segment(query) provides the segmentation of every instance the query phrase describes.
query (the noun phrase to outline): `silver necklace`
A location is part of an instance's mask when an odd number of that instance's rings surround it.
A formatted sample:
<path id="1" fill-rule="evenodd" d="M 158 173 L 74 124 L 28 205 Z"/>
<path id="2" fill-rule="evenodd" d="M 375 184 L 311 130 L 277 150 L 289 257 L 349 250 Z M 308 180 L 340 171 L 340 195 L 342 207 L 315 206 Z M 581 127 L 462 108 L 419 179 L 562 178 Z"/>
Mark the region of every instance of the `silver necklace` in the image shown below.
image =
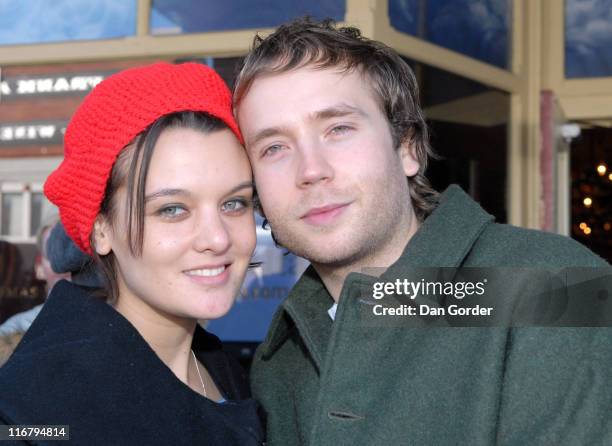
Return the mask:
<path id="1" fill-rule="evenodd" d="M 194 351 L 191 348 L 191 353 L 195 364 L 197 373 L 199 377 L 202 388 L 203 388 L 204 396 L 207 397 L 207 393 L 205 384 L 202 378 L 202 376 L 199 369 L 198 362 L 195 355 Z"/>

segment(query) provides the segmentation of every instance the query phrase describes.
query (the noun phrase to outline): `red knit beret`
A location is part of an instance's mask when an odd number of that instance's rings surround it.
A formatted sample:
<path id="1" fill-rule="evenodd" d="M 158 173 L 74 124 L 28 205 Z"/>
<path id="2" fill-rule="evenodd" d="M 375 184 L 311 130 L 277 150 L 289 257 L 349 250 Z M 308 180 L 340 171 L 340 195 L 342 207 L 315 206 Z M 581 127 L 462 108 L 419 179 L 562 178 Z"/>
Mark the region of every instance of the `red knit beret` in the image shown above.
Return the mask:
<path id="1" fill-rule="evenodd" d="M 94 222 L 100 210 L 107 182 L 114 163 L 122 149 L 132 142 L 136 136 L 163 115 L 181 111 L 198 111 L 205 112 L 224 121 L 242 143 L 242 137 L 231 112 L 231 94 L 225 83 L 215 71 L 204 65 L 196 63 L 187 63 L 176 65 L 165 63 L 156 63 L 152 65 L 130 69 L 114 74 L 97 85 L 85 99 L 72 118 L 67 127 L 64 140 L 64 159 L 60 165 L 47 179 L 44 186 L 44 193 L 59 209 L 61 219 L 67 233 L 80 249 L 91 255 L 90 236 Z"/>

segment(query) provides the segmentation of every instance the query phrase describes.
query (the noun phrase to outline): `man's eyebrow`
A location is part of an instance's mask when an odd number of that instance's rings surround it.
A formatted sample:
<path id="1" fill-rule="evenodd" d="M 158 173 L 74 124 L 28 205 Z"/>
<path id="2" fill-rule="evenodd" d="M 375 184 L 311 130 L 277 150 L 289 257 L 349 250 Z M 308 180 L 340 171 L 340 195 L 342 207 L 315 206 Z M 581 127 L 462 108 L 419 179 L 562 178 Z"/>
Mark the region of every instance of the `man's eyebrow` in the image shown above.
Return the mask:
<path id="1" fill-rule="evenodd" d="M 355 114 L 361 116 L 367 116 L 365 112 L 359 108 L 344 103 L 340 103 L 314 112 L 310 116 L 312 120 L 323 119 L 328 119 L 330 118 L 347 116 Z"/>
<path id="2" fill-rule="evenodd" d="M 255 145 L 261 141 L 261 140 L 276 136 L 287 132 L 286 128 L 280 127 L 269 127 L 261 130 L 256 133 L 255 134 L 251 141 L 249 141 L 249 145 Z"/>
<path id="3" fill-rule="evenodd" d="M 308 117 L 312 120 L 316 120 L 327 119 L 337 117 L 342 117 L 352 115 L 357 115 L 367 117 L 367 114 L 361 109 L 344 103 L 336 104 L 311 113 Z M 289 129 L 281 126 L 274 126 L 272 127 L 265 128 L 255 133 L 252 139 L 249 140 L 249 145 L 255 145 L 264 139 L 273 137 L 284 134 L 289 133 Z"/>
<path id="4" fill-rule="evenodd" d="M 145 196 L 145 203 L 153 200 L 158 198 L 172 196 L 180 195 L 184 195 L 189 196 L 190 194 L 187 190 L 181 189 L 164 188 L 166 189 L 161 189 Z"/>

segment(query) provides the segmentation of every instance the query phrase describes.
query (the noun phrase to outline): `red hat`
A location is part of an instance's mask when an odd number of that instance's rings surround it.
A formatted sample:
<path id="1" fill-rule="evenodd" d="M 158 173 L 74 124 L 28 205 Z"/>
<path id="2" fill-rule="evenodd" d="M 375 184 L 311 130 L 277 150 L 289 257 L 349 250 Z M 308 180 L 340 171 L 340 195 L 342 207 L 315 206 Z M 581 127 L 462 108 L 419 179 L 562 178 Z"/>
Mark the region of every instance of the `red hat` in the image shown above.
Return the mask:
<path id="1" fill-rule="evenodd" d="M 242 137 L 231 112 L 231 94 L 225 83 L 213 69 L 199 63 L 188 63 L 177 65 L 166 63 L 157 63 L 152 65 L 130 69 L 112 75 L 96 86 L 79 107 L 67 127 L 64 140 L 64 159 L 60 165 L 47 179 L 44 186 L 44 193 L 59 209 L 61 219 L 67 233 L 77 246 L 86 253 L 91 254 L 90 237 L 94 222 L 99 212 L 108 179 L 117 156 L 141 132 L 163 115 L 181 111 L 201 111 L 221 119 L 234 133 L 242 144 Z"/>

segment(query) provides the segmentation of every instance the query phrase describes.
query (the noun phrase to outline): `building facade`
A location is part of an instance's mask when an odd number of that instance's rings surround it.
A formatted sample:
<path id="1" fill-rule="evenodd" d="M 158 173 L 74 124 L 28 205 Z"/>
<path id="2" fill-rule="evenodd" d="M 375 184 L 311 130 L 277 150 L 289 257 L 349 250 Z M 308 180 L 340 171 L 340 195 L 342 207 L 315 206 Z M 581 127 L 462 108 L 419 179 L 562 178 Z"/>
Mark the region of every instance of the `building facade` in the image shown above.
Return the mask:
<path id="1" fill-rule="evenodd" d="M 3 5 L 0 39 L 0 239 L 19 244 L 28 259 L 36 232 L 46 215 L 54 211 L 41 194 L 44 179 L 61 161 L 63 130 L 84 95 L 103 78 L 120 69 L 161 60 L 174 61 L 196 60 L 216 68 L 230 85 L 241 57 L 248 51 L 255 33 L 266 35 L 279 24 L 305 14 L 318 18 L 330 17 L 345 24 L 358 26 L 366 36 L 385 42 L 404 56 L 414 69 L 422 91 L 422 104 L 433 133 L 433 146 L 443 159 L 433 162 L 427 174 L 438 189 L 457 182 L 502 222 L 573 236 L 611 261 L 612 257 L 612 216 L 606 204 L 612 195 L 612 0 L 339 0 L 306 2 L 271 0 L 251 2 L 245 0 L 207 1 L 132 0 L 58 1 L 49 9 L 47 1 L 31 0 Z M 280 262 L 270 250 L 269 235 L 260 230 L 261 243 L 275 267 L 252 277 L 255 282 L 268 274 L 286 274 L 285 288 L 303 267 L 303 262 Z M 274 295 L 272 308 L 282 296 L 261 291 L 257 296 Z"/>

